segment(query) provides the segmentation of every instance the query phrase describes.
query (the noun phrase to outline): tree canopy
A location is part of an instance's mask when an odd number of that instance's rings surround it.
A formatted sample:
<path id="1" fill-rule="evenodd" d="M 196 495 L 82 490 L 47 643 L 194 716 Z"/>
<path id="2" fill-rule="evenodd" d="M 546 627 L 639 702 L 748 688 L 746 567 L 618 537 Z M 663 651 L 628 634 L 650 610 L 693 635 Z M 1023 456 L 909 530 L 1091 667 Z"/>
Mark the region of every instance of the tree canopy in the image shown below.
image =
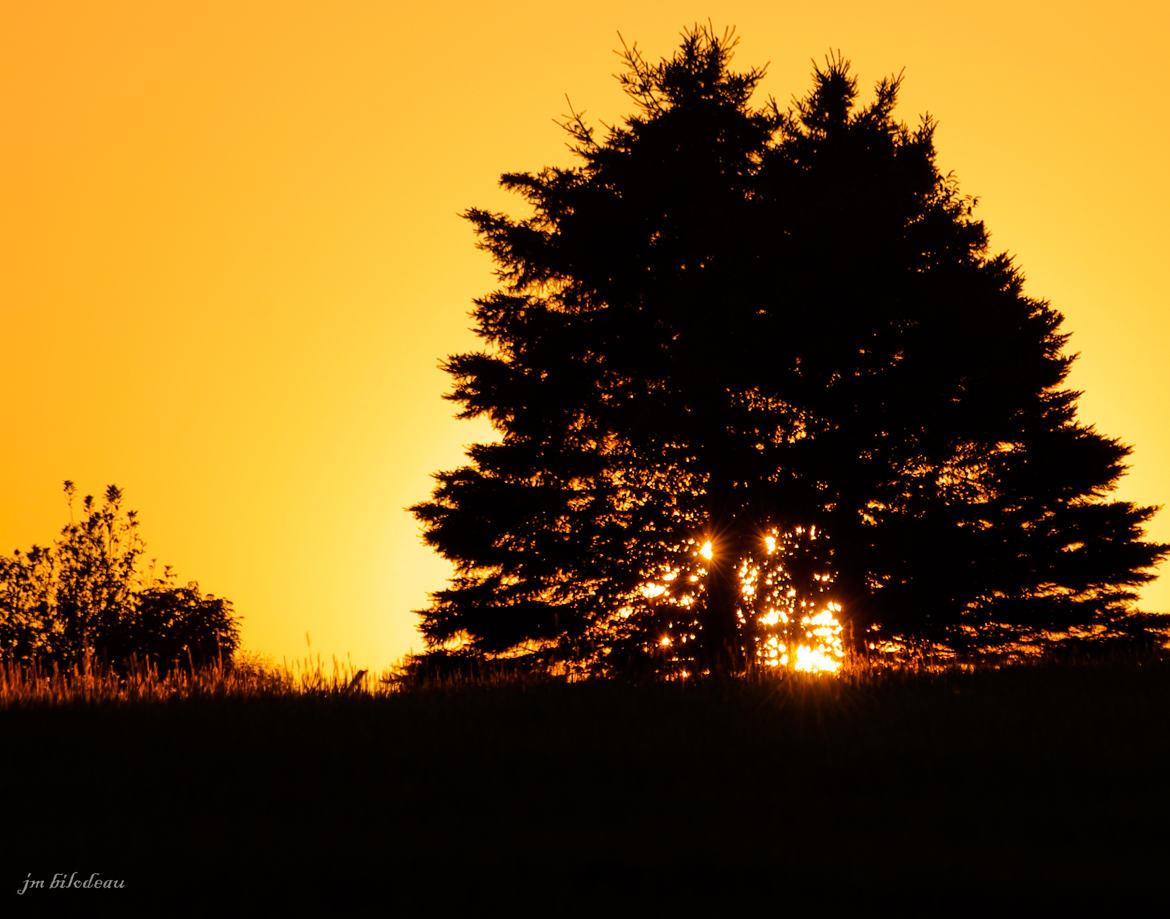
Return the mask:
<path id="1" fill-rule="evenodd" d="M 137 512 L 122 510 L 123 494 L 115 485 L 108 486 L 101 504 L 89 495 L 81 501 L 82 519 L 73 521 L 74 483 L 63 483 L 71 518 L 54 544 L 0 557 L 0 656 L 21 664 L 84 666 L 91 661 L 121 670 L 135 660 L 141 667 L 151 663 L 163 674 L 174 666 L 196 667 L 217 663 L 229 664 L 239 644 L 239 626 L 229 601 L 202 593 L 195 581 L 180 587 L 168 565 L 161 574 L 140 567 L 145 546 L 139 534 Z"/>
<path id="2" fill-rule="evenodd" d="M 485 349 L 446 360 L 460 417 L 489 417 L 500 440 L 469 447 L 467 465 L 439 473 L 432 498 L 413 507 L 427 542 L 455 564 L 455 577 L 420 616 L 431 659 L 492 660 L 597 673 L 732 671 L 795 660 L 798 647 L 822 625 L 857 651 L 894 640 L 921 639 L 961 648 L 1077 630 L 1116 631 L 1166 547 L 1146 541 L 1141 529 L 1155 509 L 1109 499 L 1130 449 L 1077 421 L 1060 313 L 1028 295 L 1011 257 L 991 252 L 987 231 L 952 175 L 939 172 L 930 118 L 911 128 L 893 118 L 901 77 L 884 78 L 864 106 L 848 63 L 838 54 L 814 69 L 812 90 L 788 109 L 750 102 L 763 71 L 730 69 L 734 37 L 695 27 L 671 58 L 652 64 L 627 47 L 622 82 L 636 111 L 602 136 L 575 114 L 565 123 L 576 165 L 501 177 L 532 209 L 524 219 L 472 208 L 466 214 L 496 262 L 501 288 L 475 302 L 474 319 Z"/>

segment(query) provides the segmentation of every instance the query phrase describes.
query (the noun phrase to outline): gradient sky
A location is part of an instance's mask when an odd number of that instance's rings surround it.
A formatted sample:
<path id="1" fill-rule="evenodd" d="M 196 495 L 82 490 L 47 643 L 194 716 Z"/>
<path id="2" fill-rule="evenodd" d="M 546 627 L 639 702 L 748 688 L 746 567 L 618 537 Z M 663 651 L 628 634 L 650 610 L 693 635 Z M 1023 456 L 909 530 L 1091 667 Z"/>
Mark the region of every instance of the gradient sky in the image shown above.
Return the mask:
<path id="1" fill-rule="evenodd" d="M 412 613 L 449 574 L 403 508 L 429 496 L 432 472 L 459 464 L 463 445 L 488 436 L 486 426 L 453 420 L 439 359 L 477 344 L 468 330 L 471 299 L 494 288 L 492 266 L 459 213 L 472 205 L 520 212 L 520 203 L 496 189 L 499 173 L 573 163 L 556 120 L 572 105 L 593 122 L 613 122 L 632 110 L 616 83 L 618 32 L 653 60 L 674 50 L 681 29 L 699 20 L 738 29 L 737 66 L 770 65 L 757 102 L 806 93 L 813 59 L 840 48 L 866 91 L 882 76 L 906 68 L 898 115 L 913 124 L 927 110 L 938 119 L 939 165 L 977 197 L 995 249 L 1015 254 L 1030 295 L 1049 299 L 1067 318 L 1082 420 L 1136 447 L 1117 495 L 1147 505 L 1170 500 L 1170 433 L 1165 422 L 1170 179 L 1165 54 L 1170 4 L 982 2 L 969 8 L 934 2 L 751 3 L 593 2 L 583 9 L 543 2 L 251 2 L 247 0 L 40 0 L 7 5 L 0 21 L 0 382 L 5 400 L 0 448 L 0 552 L 50 542 L 66 519 L 61 480 L 95 494 L 116 482 L 140 514 L 149 555 L 237 606 L 247 649 L 282 659 L 321 653 L 380 669 L 419 642 Z M 1145 590 L 1145 607 L 1170 611 L 1170 577 Z M 1155 519 L 1150 535 L 1170 542 L 1170 509 Z"/>

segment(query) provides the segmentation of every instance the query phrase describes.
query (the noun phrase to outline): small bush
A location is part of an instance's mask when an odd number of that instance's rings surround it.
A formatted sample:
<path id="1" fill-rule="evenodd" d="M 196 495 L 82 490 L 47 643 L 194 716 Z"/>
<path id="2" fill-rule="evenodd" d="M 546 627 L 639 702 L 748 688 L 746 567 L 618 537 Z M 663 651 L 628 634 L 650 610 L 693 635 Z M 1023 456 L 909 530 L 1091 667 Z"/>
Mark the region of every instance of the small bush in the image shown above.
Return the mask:
<path id="1" fill-rule="evenodd" d="M 73 522 L 74 484 L 66 480 L 64 489 L 71 518 L 51 548 L 37 547 L 0 558 L 0 656 L 10 662 L 72 668 L 95 660 L 122 672 L 134 661 L 151 664 L 164 674 L 177 665 L 190 668 L 229 664 L 239 644 L 239 628 L 230 601 L 201 593 L 195 581 L 180 587 L 168 566 L 161 577 L 140 571 L 145 543 L 139 538 L 137 512 L 122 510 L 123 495 L 116 486 L 109 486 L 100 505 L 89 495 L 82 500 L 83 519 Z"/>

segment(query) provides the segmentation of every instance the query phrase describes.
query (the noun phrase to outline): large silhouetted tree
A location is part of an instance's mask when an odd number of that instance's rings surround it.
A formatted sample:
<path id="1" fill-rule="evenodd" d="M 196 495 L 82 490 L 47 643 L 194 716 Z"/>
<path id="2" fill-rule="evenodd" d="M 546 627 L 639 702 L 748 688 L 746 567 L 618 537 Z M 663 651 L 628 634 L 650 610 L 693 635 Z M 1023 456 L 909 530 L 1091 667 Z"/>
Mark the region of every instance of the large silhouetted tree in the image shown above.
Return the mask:
<path id="1" fill-rule="evenodd" d="M 421 615 L 432 661 L 504 660 L 523 666 L 565 665 L 593 672 L 738 670 L 797 642 L 804 618 L 831 609 L 861 649 L 883 638 L 926 638 L 958 646 L 1061 630 L 1115 626 L 1166 548 L 1143 540 L 1141 527 L 1154 510 L 1108 499 L 1129 449 L 1076 422 L 1059 312 L 1022 292 L 1022 278 L 1007 256 L 989 253 L 987 233 L 953 179 L 937 170 L 930 119 L 911 129 L 892 118 L 900 79 L 880 81 L 873 102 L 859 108 L 856 82 L 839 56 L 814 71 L 814 88 L 789 111 L 749 104 L 762 71 L 730 71 L 731 37 L 696 27 L 671 59 L 653 65 L 628 48 L 622 82 L 638 110 L 602 138 L 578 116 L 565 123 L 579 164 L 501 178 L 533 208 L 524 220 L 475 209 L 467 214 L 498 266 L 501 289 L 475 303 L 476 328 L 487 348 L 447 360 L 461 417 L 490 417 L 501 439 L 469 448 L 469 465 L 439 474 L 433 498 L 413 508 L 428 542 L 456 564 L 456 576 Z"/>

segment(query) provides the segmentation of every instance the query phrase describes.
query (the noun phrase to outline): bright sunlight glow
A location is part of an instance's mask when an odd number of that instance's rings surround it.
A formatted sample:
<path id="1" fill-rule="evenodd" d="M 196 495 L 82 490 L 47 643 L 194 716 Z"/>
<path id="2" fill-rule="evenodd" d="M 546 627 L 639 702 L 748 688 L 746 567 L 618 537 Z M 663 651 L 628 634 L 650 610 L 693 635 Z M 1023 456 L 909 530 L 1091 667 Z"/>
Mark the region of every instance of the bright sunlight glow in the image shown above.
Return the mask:
<path id="1" fill-rule="evenodd" d="M 824 557 L 824 534 L 811 527 L 796 527 L 782 533 L 777 527 L 762 536 L 760 549 L 745 556 L 736 568 L 740 583 L 741 607 L 737 615 L 742 626 L 754 637 L 756 662 L 761 666 L 813 673 L 835 673 L 841 669 L 845 656 L 839 615 L 843 608 L 831 598 L 832 573 L 816 562 Z M 690 609 L 701 596 L 707 569 L 699 567 L 680 580 L 680 570 L 673 570 L 641 586 L 643 597 L 675 605 L 681 610 Z M 693 624 L 684 631 L 678 623 L 679 632 L 663 634 L 657 643 L 664 650 L 694 639 Z M 692 544 L 694 556 L 710 562 L 714 555 L 713 540 L 697 537 Z"/>

